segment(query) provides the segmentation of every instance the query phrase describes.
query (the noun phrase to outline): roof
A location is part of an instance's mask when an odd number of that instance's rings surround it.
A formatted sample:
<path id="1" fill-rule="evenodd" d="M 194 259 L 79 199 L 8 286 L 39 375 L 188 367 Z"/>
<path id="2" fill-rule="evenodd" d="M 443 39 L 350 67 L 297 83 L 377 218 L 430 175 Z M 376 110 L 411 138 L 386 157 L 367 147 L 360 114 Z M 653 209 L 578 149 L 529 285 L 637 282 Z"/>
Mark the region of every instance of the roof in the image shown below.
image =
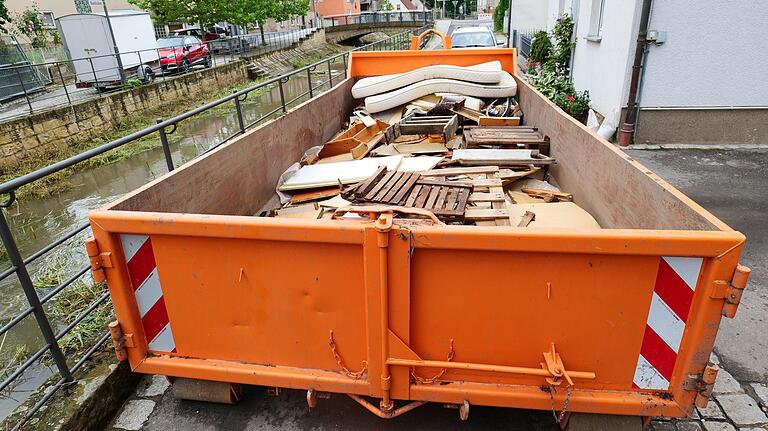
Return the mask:
<path id="1" fill-rule="evenodd" d="M 404 7 L 410 11 L 414 11 L 418 9 L 416 5 L 410 0 L 399 0 L 404 6 Z"/>

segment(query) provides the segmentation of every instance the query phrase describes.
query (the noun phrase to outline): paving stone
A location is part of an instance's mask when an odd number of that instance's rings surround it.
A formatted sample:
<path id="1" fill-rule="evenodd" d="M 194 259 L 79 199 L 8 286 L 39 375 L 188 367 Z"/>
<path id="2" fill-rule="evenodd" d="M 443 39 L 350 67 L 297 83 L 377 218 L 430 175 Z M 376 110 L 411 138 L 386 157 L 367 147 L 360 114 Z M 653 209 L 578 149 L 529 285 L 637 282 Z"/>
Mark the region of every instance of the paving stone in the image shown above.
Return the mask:
<path id="1" fill-rule="evenodd" d="M 141 397 L 152 397 L 156 396 L 161 395 L 169 388 L 170 384 L 165 376 L 154 375 L 142 381 L 136 394 Z"/>
<path id="2" fill-rule="evenodd" d="M 676 424 L 677 431 L 700 431 L 702 430 L 701 426 L 698 422 L 692 421 L 677 421 Z"/>
<path id="3" fill-rule="evenodd" d="M 766 428 L 748 427 L 745 428 L 740 426 L 739 431 L 765 431 L 766 429 Z"/>
<path id="4" fill-rule="evenodd" d="M 748 395 L 744 394 L 732 394 L 730 395 L 721 395 L 716 397 L 717 401 L 719 402 L 728 418 L 738 425 L 745 425 L 760 424 L 768 422 L 768 418 L 759 407 L 757 401 Z"/>
<path id="5" fill-rule="evenodd" d="M 692 411 L 691 418 L 692 419 L 698 420 L 701 419 L 698 409 L 694 408 Z"/>
<path id="6" fill-rule="evenodd" d="M 652 420 L 649 429 L 653 431 L 676 431 L 674 423 L 666 421 Z"/>
<path id="7" fill-rule="evenodd" d="M 736 431 L 736 428 L 732 425 L 730 423 L 724 422 L 704 421 L 703 424 L 705 431 Z"/>
<path id="8" fill-rule="evenodd" d="M 719 371 L 714 385 L 713 392 L 716 395 L 721 394 L 744 393 L 744 392 L 737 380 L 728 372 L 724 369 L 722 367 Z"/>
<path id="9" fill-rule="evenodd" d="M 725 419 L 724 415 L 718 404 L 714 401 L 710 400 L 704 409 L 698 408 L 698 411 L 701 417 L 705 419 Z"/>
<path id="10" fill-rule="evenodd" d="M 753 389 L 758 397 L 758 401 L 764 406 L 768 406 L 768 385 L 763 383 L 751 383 L 750 385 Z"/>
<path id="11" fill-rule="evenodd" d="M 710 361 L 715 364 L 719 364 L 720 362 L 718 357 L 713 351 L 710 356 Z"/>
<path id="12" fill-rule="evenodd" d="M 114 424 L 115 428 L 133 431 L 137 431 L 141 429 L 142 425 L 146 422 L 153 411 L 155 406 L 155 402 L 151 400 L 141 399 L 128 401 Z"/>

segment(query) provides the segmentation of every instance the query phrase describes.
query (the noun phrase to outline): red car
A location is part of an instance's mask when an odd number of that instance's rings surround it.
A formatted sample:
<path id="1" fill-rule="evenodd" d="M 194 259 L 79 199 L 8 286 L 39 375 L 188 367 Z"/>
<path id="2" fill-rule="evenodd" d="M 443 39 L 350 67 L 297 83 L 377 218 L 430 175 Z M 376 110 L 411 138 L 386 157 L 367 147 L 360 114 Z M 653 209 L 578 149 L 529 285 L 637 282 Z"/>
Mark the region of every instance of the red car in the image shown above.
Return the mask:
<path id="1" fill-rule="evenodd" d="M 201 64 L 209 68 L 212 64 L 212 56 L 207 45 L 201 42 L 199 38 L 192 36 L 172 36 L 157 40 L 159 51 L 160 63 L 163 72 L 186 72 L 192 66 Z"/>

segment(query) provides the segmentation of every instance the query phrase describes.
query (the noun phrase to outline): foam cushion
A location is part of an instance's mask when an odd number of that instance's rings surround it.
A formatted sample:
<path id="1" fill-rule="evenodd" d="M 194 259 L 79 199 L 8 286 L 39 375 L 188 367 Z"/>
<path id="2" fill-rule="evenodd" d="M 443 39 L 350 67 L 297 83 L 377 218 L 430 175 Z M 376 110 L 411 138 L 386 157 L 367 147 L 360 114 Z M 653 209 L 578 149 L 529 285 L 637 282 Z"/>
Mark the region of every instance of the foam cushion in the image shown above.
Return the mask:
<path id="1" fill-rule="evenodd" d="M 409 85 L 394 91 L 365 98 L 365 106 L 367 111 L 372 114 L 403 105 L 411 101 L 427 95 L 442 92 L 448 92 L 463 95 L 484 98 L 494 98 L 511 97 L 516 94 L 516 83 L 513 77 L 507 72 L 502 72 L 502 77 L 499 83 L 493 84 L 483 84 L 450 79 L 429 79 Z"/>
<path id="2" fill-rule="evenodd" d="M 453 79 L 478 83 L 499 83 L 502 77 L 502 70 L 500 61 L 494 61 L 466 67 L 448 65 L 438 65 L 428 66 L 404 73 L 369 77 L 358 80 L 352 88 L 352 94 L 354 98 L 362 98 L 383 93 L 407 86 L 411 84 L 430 79 Z"/>

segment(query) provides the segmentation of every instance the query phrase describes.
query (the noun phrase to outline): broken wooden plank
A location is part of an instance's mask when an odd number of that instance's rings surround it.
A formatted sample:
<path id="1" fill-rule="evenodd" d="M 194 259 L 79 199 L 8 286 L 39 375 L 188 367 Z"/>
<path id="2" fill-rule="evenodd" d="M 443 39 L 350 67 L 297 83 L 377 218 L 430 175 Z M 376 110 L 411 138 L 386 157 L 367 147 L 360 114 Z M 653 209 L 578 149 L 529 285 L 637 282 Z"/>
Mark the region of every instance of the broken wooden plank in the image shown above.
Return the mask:
<path id="1" fill-rule="evenodd" d="M 530 211 L 525 211 L 525 212 L 519 223 L 518 222 L 517 227 L 527 227 L 535 218 L 535 213 L 534 213 Z"/>
<path id="2" fill-rule="evenodd" d="M 497 117 L 480 115 L 477 121 L 479 126 L 516 126 L 520 125 L 521 117 Z"/>
<path id="3" fill-rule="evenodd" d="M 470 193 L 468 201 L 471 202 L 491 202 L 496 201 L 503 202 L 505 199 L 503 193 L 499 192 L 475 192 L 471 194 Z"/>
<path id="4" fill-rule="evenodd" d="M 436 169 L 425 171 L 420 172 L 421 175 L 425 177 L 434 176 L 446 176 L 466 174 L 483 173 L 493 173 L 499 171 L 499 166 L 479 166 L 477 167 L 464 167 L 454 168 Z"/>
<path id="5" fill-rule="evenodd" d="M 487 220 L 504 219 L 508 219 L 510 213 L 505 209 L 487 209 L 483 208 L 481 209 L 468 207 L 465 211 L 465 219 L 470 220 Z"/>

